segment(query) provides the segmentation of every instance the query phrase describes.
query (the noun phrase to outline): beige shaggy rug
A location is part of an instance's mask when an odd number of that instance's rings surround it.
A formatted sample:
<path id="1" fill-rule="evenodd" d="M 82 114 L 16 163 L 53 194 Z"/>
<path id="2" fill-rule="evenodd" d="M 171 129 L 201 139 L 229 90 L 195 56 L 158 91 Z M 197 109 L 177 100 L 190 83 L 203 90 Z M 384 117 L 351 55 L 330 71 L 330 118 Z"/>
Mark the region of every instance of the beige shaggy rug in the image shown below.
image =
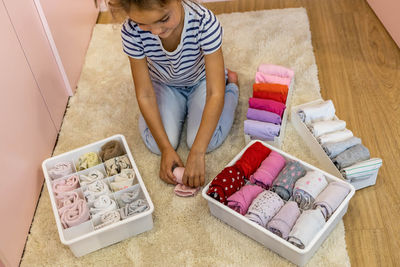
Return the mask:
<path id="1" fill-rule="evenodd" d="M 160 157 L 153 154 L 147 149 L 141 139 L 138 129 L 139 110 L 136 101 L 127 57 L 121 51 L 120 30 L 119 26 L 105 25 L 96 25 L 76 94 L 70 101 L 54 155 L 62 153 L 118 133 L 125 135 L 143 179 L 155 206 L 155 210 L 153 214 L 154 226 L 152 230 L 128 239 L 80 258 L 75 258 L 68 248 L 60 242 L 55 223 L 47 189 L 44 187 L 33 223 L 22 262 L 22 266 L 231 266 L 283 266 L 292 265 L 288 261 L 210 215 L 207 204 L 200 194 L 193 198 L 178 198 L 173 192 L 174 187 L 166 184 L 158 178 Z M 234 124 L 228 137 L 220 148 L 206 156 L 206 182 L 210 181 L 244 146 L 243 125 L 256 69 L 260 63 L 271 63 L 286 66 L 295 70 L 295 86 L 292 105 L 298 104 L 320 98 L 320 91 L 307 14 L 304 8 L 271 10 L 242 13 L 225 14 L 218 16 L 224 28 L 224 38 L 223 49 L 226 66 L 238 72 L 240 83 L 240 99 Z M 346 249 L 344 226 L 342 220 L 310 261 L 308 266 L 351 266 Z M 289 123 L 286 132 L 283 150 L 317 166 L 316 161 Z M 185 143 L 186 137 L 184 132 L 178 151 L 184 161 L 187 157 L 188 149 Z"/>

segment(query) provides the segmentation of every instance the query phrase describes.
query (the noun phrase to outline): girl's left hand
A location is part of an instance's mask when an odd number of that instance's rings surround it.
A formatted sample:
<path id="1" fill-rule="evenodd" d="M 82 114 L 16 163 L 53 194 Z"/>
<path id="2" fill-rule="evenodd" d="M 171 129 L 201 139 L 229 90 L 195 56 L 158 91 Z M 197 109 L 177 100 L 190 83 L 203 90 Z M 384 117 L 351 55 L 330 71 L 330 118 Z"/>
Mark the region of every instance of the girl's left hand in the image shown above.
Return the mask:
<path id="1" fill-rule="evenodd" d="M 196 152 L 191 150 L 187 159 L 185 170 L 182 181 L 185 185 L 192 187 L 198 187 L 204 185 L 205 179 L 205 153 L 200 152 Z"/>

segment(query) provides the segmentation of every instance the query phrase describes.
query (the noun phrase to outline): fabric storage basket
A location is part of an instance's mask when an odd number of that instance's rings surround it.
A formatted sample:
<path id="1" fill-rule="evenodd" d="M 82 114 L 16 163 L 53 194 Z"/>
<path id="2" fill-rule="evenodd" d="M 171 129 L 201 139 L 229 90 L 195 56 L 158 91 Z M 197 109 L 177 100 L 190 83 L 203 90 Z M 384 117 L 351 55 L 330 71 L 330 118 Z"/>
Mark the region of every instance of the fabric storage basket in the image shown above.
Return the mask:
<path id="1" fill-rule="evenodd" d="M 305 248 L 301 249 L 282 238 L 276 235 L 265 228 L 251 221 L 244 216 L 209 196 L 207 192 L 210 186 L 211 182 L 202 190 L 202 196 L 207 200 L 211 214 L 239 231 L 260 243 L 271 250 L 295 264 L 302 266 L 306 264 L 313 255 L 336 226 L 347 211 L 348 205 L 355 192 L 354 187 L 338 178 L 292 156 L 264 142 L 260 142 L 271 150 L 277 152 L 287 160 L 293 160 L 298 162 L 308 171 L 315 170 L 323 174 L 328 182 L 339 182 L 349 188 L 349 193 L 327 221 L 322 228 Z M 259 141 L 253 140 L 237 155 L 226 166 L 232 166 L 241 157 L 248 147 Z"/>
<path id="2" fill-rule="evenodd" d="M 142 179 L 131 153 L 125 138 L 123 135 L 115 135 L 110 137 L 74 150 L 47 159 L 42 163 L 42 167 L 50 197 L 51 202 L 60 239 L 62 243 L 68 246 L 76 257 L 79 257 L 99 249 L 123 240 L 149 230 L 153 228 L 153 220 L 152 215 L 154 207 Z M 87 175 L 88 172 L 95 169 L 105 174 L 103 181 L 107 184 L 112 183 L 116 177 L 107 175 L 104 162 L 82 171 L 76 171 L 76 164 L 80 156 L 88 152 L 94 152 L 98 155 L 102 146 L 110 141 L 116 141 L 120 143 L 125 154 L 129 160 L 135 175 L 132 185 L 115 192 L 112 191 L 106 194 L 111 199 L 115 201 L 117 209 L 118 213 L 123 207 L 119 198 L 124 192 L 131 192 L 135 191 L 136 198 L 144 201 L 146 209 L 131 216 L 127 216 L 120 220 L 100 228 L 98 228 L 99 220 L 99 216 L 93 215 L 86 221 L 77 225 L 66 228 L 63 225 L 59 214 L 56 197 L 52 186 L 55 180 L 64 178 L 51 179 L 49 172 L 57 163 L 69 161 L 73 164 L 75 173 L 79 176 L 83 174 Z M 89 202 L 84 194 L 87 185 L 83 185 L 79 178 L 79 187 L 74 190 L 86 203 L 89 208 L 93 207 L 93 203 Z M 71 176 L 69 173 L 66 177 Z"/>
<path id="3" fill-rule="evenodd" d="M 289 86 L 288 93 L 285 110 L 282 116 L 281 128 L 280 129 L 279 136 L 274 137 L 274 140 L 263 140 L 259 138 L 253 137 L 247 134 L 244 134 L 245 142 L 247 144 L 251 141 L 257 139 L 274 146 L 278 148 L 281 148 L 283 140 L 284 140 L 285 130 L 288 118 L 290 105 L 292 96 L 293 94 L 293 90 L 294 82 L 295 78 L 293 77 L 291 81 Z"/>
<path id="4" fill-rule="evenodd" d="M 311 132 L 306 125 L 300 118 L 298 114 L 298 111 L 307 106 L 321 103 L 324 101 L 321 99 L 313 101 L 298 106 L 292 107 L 291 114 L 291 121 L 293 126 L 298 133 L 302 138 L 306 144 L 310 149 L 312 153 L 317 159 L 321 165 L 321 169 L 335 176 L 347 181 L 340 172 L 332 161 L 327 155 L 322 147 L 318 141 Z M 377 177 L 379 168 L 375 173 L 368 178 L 349 182 L 354 186 L 356 190 L 364 188 L 375 184 Z M 335 114 L 334 120 L 338 120 Z"/>

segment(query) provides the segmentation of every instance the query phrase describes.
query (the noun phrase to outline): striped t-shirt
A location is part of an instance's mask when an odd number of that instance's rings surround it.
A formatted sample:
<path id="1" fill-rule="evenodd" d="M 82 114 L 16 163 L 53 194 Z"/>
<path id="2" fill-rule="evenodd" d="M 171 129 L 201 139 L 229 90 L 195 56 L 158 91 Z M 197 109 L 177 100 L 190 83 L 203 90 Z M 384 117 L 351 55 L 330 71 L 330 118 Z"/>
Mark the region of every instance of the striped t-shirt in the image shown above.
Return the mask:
<path id="1" fill-rule="evenodd" d="M 151 79 L 172 86 L 193 86 L 205 77 L 205 66 L 204 55 L 210 54 L 216 51 L 222 45 L 222 28 L 218 20 L 212 12 L 198 4 L 190 1 L 182 1 L 185 13 L 183 31 L 182 29 L 181 40 L 175 51 L 169 52 L 163 48 L 160 38 L 149 31 L 144 31 L 140 29 L 138 25 L 128 18 L 122 26 L 122 35 L 123 51 L 131 57 L 139 59 L 146 57 Z"/>

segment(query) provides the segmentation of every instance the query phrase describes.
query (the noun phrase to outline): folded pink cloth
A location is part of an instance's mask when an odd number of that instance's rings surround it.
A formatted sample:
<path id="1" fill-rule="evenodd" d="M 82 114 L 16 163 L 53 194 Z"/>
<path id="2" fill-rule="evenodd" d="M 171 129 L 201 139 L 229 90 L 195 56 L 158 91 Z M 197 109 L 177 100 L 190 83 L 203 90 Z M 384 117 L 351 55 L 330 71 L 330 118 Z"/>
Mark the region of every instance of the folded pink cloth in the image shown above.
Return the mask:
<path id="1" fill-rule="evenodd" d="M 267 74 L 283 77 L 286 77 L 292 79 L 294 75 L 294 71 L 288 68 L 282 66 L 270 64 L 260 64 L 257 70 L 259 72 L 261 72 Z"/>
<path id="2" fill-rule="evenodd" d="M 80 198 L 77 192 L 72 191 L 70 192 L 64 193 L 57 196 L 56 197 L 56 203 L 59 214 L 60 215 L 67 209 L 68 209 L 75 205 Z"/>
<path id="3" fill-rule="evenodd" d="M 285 158 L 275 151 L 271 151 L 271 152 L 267 157 L 261 164 L 260 166 L 254 174 L 250 176 L 250 182 L 251 182 L 260 186 L 263 188 L 268 189 L 272 186 L 272 183 L 286 164 Z"/>
<path id="4" fill-rule="evenodd" d="M 258 109 L 267 111 L 272 112 L 279 115 L 281 118 L 283 114 L 286 107 L 283 103 L 274 100 L 268 99 L 256 98 L 250 97 L 248 103 L 249 101 L 249 108 Z"/>
<path id="5" fill-rule="evenodd" d="M 89 215 L 89 210 L 88 208 L 85 200 L 79 199 L 75 204 L 68 209 L 65 210 L 61 215 L 61 222 L 64 228 L 68 228 L 74 226 L 76 226 L 88 220 L 90 216 Z"/>
<path id="6" fill-rule="evenodd" d="M 345 184 L 341 182 L 332 182 L 316 197 L 314 204 L 314 208 L 320 209 L 326 221 L 339 206 L 348 194 L 350 192 L 350 188 Z"/>
<path id="7" fill-rule="evenodd" d="M 297 219 L 300 215 L 300 210 L 296 202 L 292 201 L 288 201 L 279 211 L 272 219 L 267 225 L 267 229 L 286 240 L 287 239 L 289 234 Z"/>
<path id="8" fill-rule="evenodd" d="M 175 167 L 173 171 L 174 177 L 176 178 L 176 182 L 178 183 L 175 187 L 174 191 L 176 195 L 183 197 L 187 197 L 194 196 L 200 189 L 200 187 L 194 188 L 187 186 L 182 183 L 182 179 L 184 171 L 185 170 L 184 167 Z"/>
<path id="9" fill-rule="evenodd" d="M 263 72 L 256 72 L 255 81 L 255 83 L 265 83 L 280 84 L 289 86 L 291 82 L 291 79 L 288 77 L 282 77 L 274 75 L 262 73 Z"/>
<path id="10" fill-rule="evenodd" d="M 54 194 L 56 195 L 65 193 L 66 192 L 71 191 L 79 187 L 79 180 L 78 175 L 73 175 L 65 179 L 58 179 L 54 181 L 52 186 Z"/>
<path id="11" fill-rule="evenodd" d="M 74 171 L 74 167 L 72 163 L 72 162 L 67 161 L 65 162 L 60 162 L 54 165 L 54 167 L 48 170 L 48 175 L 49 173 L 50 178 L 55 179 L 61 178 L 68 175 L 73 173 Z"/>
<path id="12" fill-rule="evenodd" d="M 227 199 L 227 204 L 229 207 L 243 215 L 245 215 L 246 214 L 248 209 L 252 202 L 263 190 L 264 189 L 256 185 L 244 185 L 240 190 L 236 192 Z"/>

